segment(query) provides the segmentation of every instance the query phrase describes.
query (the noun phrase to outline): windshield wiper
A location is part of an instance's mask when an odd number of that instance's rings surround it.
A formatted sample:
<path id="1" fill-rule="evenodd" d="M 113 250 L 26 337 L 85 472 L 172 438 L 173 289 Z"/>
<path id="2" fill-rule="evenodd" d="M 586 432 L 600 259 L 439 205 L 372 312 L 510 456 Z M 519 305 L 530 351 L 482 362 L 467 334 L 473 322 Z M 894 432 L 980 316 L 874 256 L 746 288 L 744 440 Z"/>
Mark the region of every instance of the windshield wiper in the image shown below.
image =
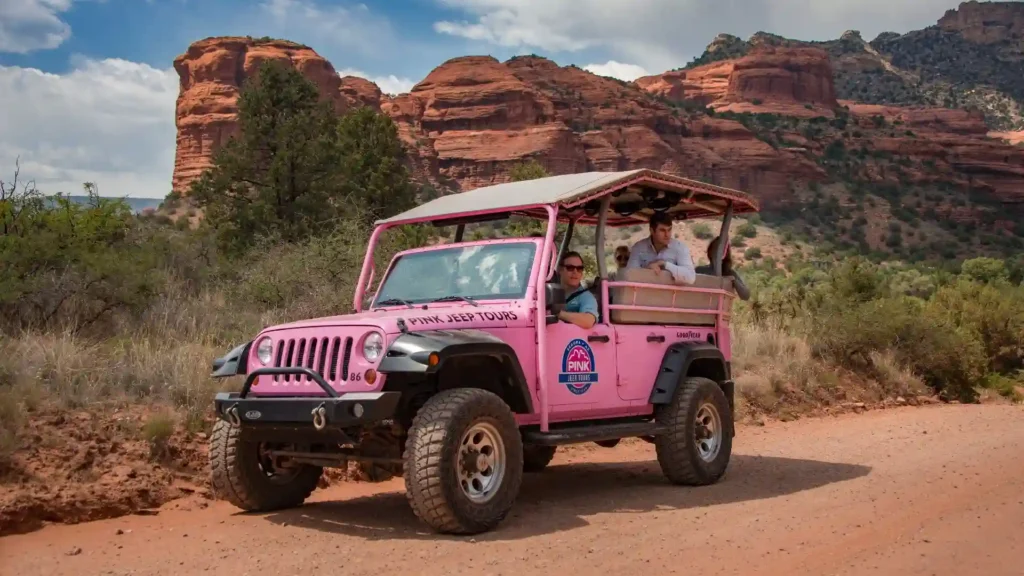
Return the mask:
<path id="1" fill-rule="evenodd" d="M 474 306 L 479 306 L 479 304 L 473 299 L 469 297 L 456 295 L 449 295 L 432 300 L 431 302 L 441 302 L 460 301 L 464 301 L 469 303 Z"/>
<path id="2" fill-rule="evenodd" d="M 399 298 L 390 298 L 385 300 L 377 302 L 377 307 L 393 305 L 399 304 L 400 305 L 405 305 L 411 309 L 415 307 L 413 303 L 403 299 Z"/>

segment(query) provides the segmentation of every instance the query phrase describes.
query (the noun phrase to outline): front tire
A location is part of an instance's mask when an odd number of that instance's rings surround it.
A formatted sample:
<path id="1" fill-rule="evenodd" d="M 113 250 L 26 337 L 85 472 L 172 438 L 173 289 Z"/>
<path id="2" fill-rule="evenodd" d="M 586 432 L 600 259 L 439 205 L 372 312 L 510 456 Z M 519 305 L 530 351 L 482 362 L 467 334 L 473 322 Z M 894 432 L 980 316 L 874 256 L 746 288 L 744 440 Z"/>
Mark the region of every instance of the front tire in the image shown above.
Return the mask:
<path id="1" fill-rule="evenodd" d="M 323 467 L 297 463 L 292 467 L 280 470 L 276 469 L 260 443 L 244 441 L 240 438 L 240 428 L 218 419 L 214 426 L 211 437 L 209 455 L 211 470 L 211 481 L 216 495 L 245 511 L 269 511 L 300 506 L 317 486 Z"/>
<path id="2" fill-rule="evenodd" d="M 671 402 L 658 408 L 655 419 L 660 423 L 668 424 L 669 430 L 656 436 L 654 440 L 658 461 L 665 476 L 673 483 L 692 486 L 713 484 L 719 480 L 726 471 L 731 455 L 732 431 L 732 417 L 728 402 L 723 391 L 713 380 L 700 377 L 688 377 L 679 385 Z"/>
<path id="3" fill-rule="evenodd" d="M 430 398 L 414 418 L 406 443 L 404 470 L 407 497 L 415 514 L 437 532 L 453 534 L 476 534 L 493 529 L 505 518 L 513 506 L 521 485 L 523 473 L 523 444 L 513 413 L 500 397 L 483 389 L 462 388 L 444 391 Z"/>

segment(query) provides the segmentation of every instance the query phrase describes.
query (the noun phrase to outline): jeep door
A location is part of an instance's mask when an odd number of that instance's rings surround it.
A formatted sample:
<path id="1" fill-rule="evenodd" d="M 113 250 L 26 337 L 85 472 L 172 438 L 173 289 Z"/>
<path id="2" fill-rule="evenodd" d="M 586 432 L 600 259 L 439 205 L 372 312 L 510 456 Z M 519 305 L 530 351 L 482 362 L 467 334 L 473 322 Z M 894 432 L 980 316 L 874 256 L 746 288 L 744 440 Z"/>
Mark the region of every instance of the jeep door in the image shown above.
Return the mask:
<path id="1" fill-rule="evenodd" d="M 544 354 L 550 412 L 554 419 L 569 419 L 579 416 L 595 417 L 594 411 L 614 411 L 622 405 L 616 390 L 617 362 L 614 330 L 607 323 L 597 323 L 590 329 L 584 329 L 571 323 L 560 321 L 546 326 L 546 347 L 539 353 Z"/>

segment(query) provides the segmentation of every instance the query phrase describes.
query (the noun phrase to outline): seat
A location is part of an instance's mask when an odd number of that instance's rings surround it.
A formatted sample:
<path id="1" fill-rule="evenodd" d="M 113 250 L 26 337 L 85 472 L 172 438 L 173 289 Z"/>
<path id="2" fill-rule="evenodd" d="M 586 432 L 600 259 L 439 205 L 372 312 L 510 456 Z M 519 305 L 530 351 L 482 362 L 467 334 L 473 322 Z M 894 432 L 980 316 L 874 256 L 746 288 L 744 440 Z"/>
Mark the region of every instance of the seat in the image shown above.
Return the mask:
<path id="1" fill-rule="evenodd" d="M 617 304 L 632 304 L 642 306 L 685 309 L 717 310 L 720 295 L 694 292 L 683 292 L 652 288 L 611 286 L 610 299 Z M 662 324 L 696 326 L 715 326 L 715 316 L 688 312 L 671 312 L 651 310 L 632 310 L 612 309 L 611 314 L 611 322 L 618 324 Z M 616 279 L 618 281 L 658 285 L 674 285 L 671 275 L 667 270 L 658 272 L 644 268 L 631 268 L 618 271 Z M 723 310 L 730 311 L 734 297 L 732 278 L 701 274 L 697 274 L 695 283 L 690 287 L 699 288 L 717 288 L 726 290 L 730 295 L 724 297 Z"/>

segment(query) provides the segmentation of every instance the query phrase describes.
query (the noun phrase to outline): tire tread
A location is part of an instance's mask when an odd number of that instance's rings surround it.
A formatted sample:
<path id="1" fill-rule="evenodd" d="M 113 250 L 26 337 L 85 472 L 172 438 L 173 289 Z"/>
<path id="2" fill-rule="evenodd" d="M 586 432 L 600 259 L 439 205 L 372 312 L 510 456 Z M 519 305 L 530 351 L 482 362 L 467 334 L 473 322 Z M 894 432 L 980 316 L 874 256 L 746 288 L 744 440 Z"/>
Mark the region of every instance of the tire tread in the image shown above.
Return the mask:
<path id="1" fill-rule="evenodd" d="M 474 534 L 492 529 L 506 517 L 520 488 L 522 476 L 522 450 L 517 448 L 518 432 L 512 412 L 501 398 L 491 392 L 477 388 L 457 388 L 440 392 L 429 400 L 415 416 L 406 441 L 406 463 L 404 470 L 407 499 L 415 515 L 438 532 L 454 534 Z M 458 439 L 452 440 L 451 434 L 462 430 L 475 415 L 486 415 L 496 418 L 505 443 L 506 459 L 505 480 L 507 484 L 497 496 L 482 509 L 458 506 L 453 500 L 459 485 L 445 487 L 445 479 L 454 475 L 452 468 L 456 465 Z"/>
<path id="2" fill-rule="evenodd" d="M 322 468 L 307 465 L 288 485 L 271 485 L 254 476 L 252 464 L 239 451 L 249 447 L 240 437 L 240 428 L 218 418 L 215 424 L 211 436 L 209 456 L 211 471 L 211 481 L 215 494 L 241 509 L 247 511 L 271 511 L 300 505 L 315 489 L 322 473 Z"/>

